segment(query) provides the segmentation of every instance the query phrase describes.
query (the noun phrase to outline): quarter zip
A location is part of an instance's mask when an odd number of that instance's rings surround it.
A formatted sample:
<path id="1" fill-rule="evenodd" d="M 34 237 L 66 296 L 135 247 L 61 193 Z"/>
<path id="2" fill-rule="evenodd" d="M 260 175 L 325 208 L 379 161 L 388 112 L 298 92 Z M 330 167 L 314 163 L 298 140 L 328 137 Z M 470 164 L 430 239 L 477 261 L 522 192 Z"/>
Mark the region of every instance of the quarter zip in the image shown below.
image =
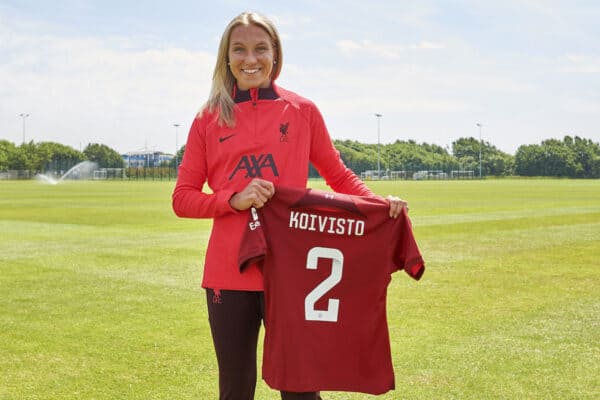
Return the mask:
<path id="1" fill-rule="evenodd" d="M 259 88 L 250 88 L 250 94 L 253 106 L 256 106 L 258 98 L 259 92 Z"/>
<path id="2" fill-rule="evenodd" d="M 245 102 L 252 101 L 253 105 L 259 100 L 274 100 L 279 98 L 279 97 L 273 86 L 266 88 L 254 88 L 246 90 L 240 90 L 235 84 L 232 91 L 232 98 L 236 104 Z"/>
<path id="3" fill-rule="evenodd" d="M 253 129 L 253 140 L 255 144 L 260 143 L 259 139 L 258 126 L 258 115 L 257 104 L 259 93 L 259 88 L 250 88 L 249 90 L 252 103 L 252 107 Z"/>

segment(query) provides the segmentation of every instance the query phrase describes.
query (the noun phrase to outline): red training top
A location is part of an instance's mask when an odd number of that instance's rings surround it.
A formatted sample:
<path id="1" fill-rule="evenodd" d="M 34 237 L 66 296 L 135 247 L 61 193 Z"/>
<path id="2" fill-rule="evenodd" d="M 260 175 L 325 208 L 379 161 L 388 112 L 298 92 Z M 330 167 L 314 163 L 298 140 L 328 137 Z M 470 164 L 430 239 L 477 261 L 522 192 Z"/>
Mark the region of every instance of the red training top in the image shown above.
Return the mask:
<path id="1" fill-rule="evenodd" d="M 277 185 L 306 188 L 310 161 L 331 188 L 337 192 L 368 196 L 374 194 L 343 163 L 331 140 L 320 112 L 312 102 L 273 84 L 270 88 L 245 91 L 236 91 L 234 112 L 236 124 L 233 128 L 218 125 L 218 112 L 203 111 L 193 120 L 172 198 L 173 209 L 178 216 L 192 218 L 214 218 L 213 226 L 206 254 L 202 286 L 206 288 L 237 290 L 263 290 L 262 274 L 256 266 L 250 266 L 241 274 L 237 264 L 237 257 L 243 232 L 248 218 L 248 212 L 238 212 L 230 207 L 229 200 L 233 194 L 242 190 L 254 178 L 261 178 L 272 182 Z M 206 182 L 211 192 L 203 191 Z"/>

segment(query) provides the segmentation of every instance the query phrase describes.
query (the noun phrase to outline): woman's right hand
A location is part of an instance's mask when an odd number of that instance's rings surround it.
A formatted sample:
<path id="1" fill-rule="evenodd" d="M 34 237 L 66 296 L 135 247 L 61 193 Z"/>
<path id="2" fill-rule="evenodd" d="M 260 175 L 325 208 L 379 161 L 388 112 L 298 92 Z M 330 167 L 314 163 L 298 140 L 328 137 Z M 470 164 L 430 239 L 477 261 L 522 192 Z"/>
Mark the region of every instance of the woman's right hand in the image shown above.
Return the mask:
<path id="1" fill-rule="evenodd" d="M 275 191 L 273 183 L 262 179 L 255 178 L 240 192 L 235 193 L 230 199 L 229 203 L 231 207 L 239 211 L 249 209 L 250 207 L 261 208 L 274 195 Z"/>

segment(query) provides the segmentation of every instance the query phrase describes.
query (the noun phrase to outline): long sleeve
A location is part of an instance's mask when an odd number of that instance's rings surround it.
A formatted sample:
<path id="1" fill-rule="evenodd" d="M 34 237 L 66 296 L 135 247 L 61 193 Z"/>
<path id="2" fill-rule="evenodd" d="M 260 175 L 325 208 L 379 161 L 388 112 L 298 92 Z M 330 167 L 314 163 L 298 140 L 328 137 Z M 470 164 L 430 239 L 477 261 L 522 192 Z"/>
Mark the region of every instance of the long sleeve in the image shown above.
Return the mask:
<path id="1" fill-rule="evenodd" d="M 203 192 L 203 188 L 207 180 L 208 169 L 205 139 L 206 125 L 209 119 L 209 115 L 206 111 L 201 117 L 196 117 L 190 129 L 183 159 L 179 168 L 177 180 L 172 197 L 172 206 L 176 216 L 191 218 L 212 218 L 237 212 L 229 206 L 229 200 L 234 193 L 234 190 L 221 190 L 214 193 Z"/>

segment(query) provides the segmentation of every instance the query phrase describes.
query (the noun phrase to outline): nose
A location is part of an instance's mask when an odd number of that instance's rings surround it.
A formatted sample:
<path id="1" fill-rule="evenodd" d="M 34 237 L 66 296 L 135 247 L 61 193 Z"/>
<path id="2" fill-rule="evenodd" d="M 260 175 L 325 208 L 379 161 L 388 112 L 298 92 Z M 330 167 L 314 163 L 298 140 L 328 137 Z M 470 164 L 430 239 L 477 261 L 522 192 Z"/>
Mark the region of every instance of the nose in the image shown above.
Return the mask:
<path id="1" fill-rule="evenodd" d="M 260 58 L 261 58 L 261 54 L 257 51 L 248 51 L 245 55 L 244 59 L 244 63 L 252 65 L 258 63 Z"/>
<path id="2" fill-rule="evenodd" d="M 251 52 L 248 52 L 246 57 L 245 60 L 246 63 L 252 64 L 258 61 L 258 57 L 254 52 L 250 51 Z"/>

